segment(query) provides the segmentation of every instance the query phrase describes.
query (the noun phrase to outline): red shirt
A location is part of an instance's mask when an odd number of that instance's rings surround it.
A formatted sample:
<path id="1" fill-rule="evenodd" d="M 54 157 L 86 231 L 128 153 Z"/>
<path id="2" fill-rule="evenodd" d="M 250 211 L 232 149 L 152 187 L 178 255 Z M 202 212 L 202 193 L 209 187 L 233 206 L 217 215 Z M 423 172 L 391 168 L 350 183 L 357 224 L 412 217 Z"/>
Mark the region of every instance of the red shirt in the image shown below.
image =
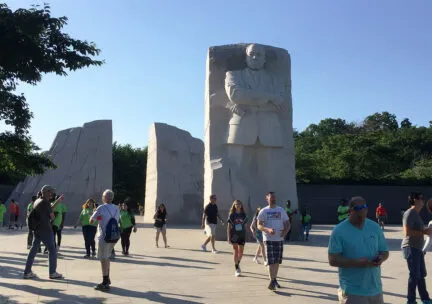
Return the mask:
<path id="1" fill-rule="evenodd" d="M 386 209 L 384 207 L 380 206 L 376 209 L 376 213 L 380 216 L 382 216 L 386 215 Z"/>
<path id="2" fill-rule="evenodd" d="M 15 203 L 11 203 L 10 208 L 10 213 L 13 214 L 17 214 L 17 205 Z"/>

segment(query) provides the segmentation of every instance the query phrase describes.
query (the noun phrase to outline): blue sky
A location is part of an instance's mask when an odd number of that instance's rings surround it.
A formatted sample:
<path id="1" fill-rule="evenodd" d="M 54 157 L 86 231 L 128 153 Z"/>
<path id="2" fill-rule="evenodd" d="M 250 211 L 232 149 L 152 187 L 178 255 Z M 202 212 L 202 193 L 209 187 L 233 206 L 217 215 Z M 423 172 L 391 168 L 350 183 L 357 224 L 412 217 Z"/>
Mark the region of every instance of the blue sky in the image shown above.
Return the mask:
<path id="1" fill-rule="evenodd" d="M 106 60 L 106 65 L 69 73 L 68 77 L 46 75 L 38 86 L 20 86 L 18 90 L 24 92 L 34 114 L 30 132 L 35 143 L 45 150 L 49 148 L 58 130 L 82 125 L 86 122 L 99 119 L 112 119 L 114 140 L 122 144 L 130 143 L 134 147 L 146 147 L 149 127 L 153 122 L 164 122 L 189 131 L 192 135 L 204 139 L 204 94 L 206 53 L 209 46 L 246 42 L 256 42 L 285 48 L 290 52 L 292 61 L 294 127 L 299 130 L 328 117 L 343 118 L 349 121 L 360 121 L 366 116 L 375 112 L 388 111 L 397 115 L 400 121 L 407 116 L 416 125 L 428 125 L 432 100 L 432 1 L 372 0 L 246 1 L 173 0 L 161 1 L 132 0 L 124 1 L 102 0 L 50 0 L 53 16 L 67 16 L 70 22 L 65 29 L 72 37 L 95 42 L 102 51 L 100 58 Z M 27 7 L 33 3 L 43 3 L 38 0 L 14 0 L 5 2 L 12 8 Z"/>

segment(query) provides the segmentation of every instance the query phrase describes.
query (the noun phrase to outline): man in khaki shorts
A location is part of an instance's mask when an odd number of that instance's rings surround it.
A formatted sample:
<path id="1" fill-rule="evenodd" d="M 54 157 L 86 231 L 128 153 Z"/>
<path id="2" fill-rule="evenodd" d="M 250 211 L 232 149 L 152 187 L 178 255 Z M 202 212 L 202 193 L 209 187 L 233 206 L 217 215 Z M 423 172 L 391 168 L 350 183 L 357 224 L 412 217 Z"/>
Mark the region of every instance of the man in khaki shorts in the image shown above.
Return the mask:
<path id="1" fill-rule="evenodd" d="M 111 282 L 110 277 L 110 257 L 114 247 L 115 243 L 111 243 L 105 242 L 106 227 L 111 218 L 113 218 L 119 221 L 120 215 L 118 207 L 112 204 L 114 197 L 113 191 L 108 189 L 103 192 L 102 198 L 103 204 L 99 206 L 93 214 L 90 219 L 90 223 L 95 223 L 93 222 L 98 221 L 98 249 L 97 256 L 101 263 L 103 281 L 95 287 L 95 289 L 105 291 L 110 289 Z"/>
<path id="2" fill-rule="evenodd" d="M 349 215 L 348 220 L 342 222 L 335 227 L 331 235 L 328 247 L 328 259 L 331 266 L 339 268 L 339 283 L 340 287 L 338 293 L 340 304 L 384 304 L 381 279 L 381 264 L 388 259 L 389 254 L 384 235 L 379 225 L 373 221 L 366 218 L 368 207 L 364 198 L 360 197 L 352 197 L 349 203 Z"/>
<path id="3" fill-rule="evenodd" d="M 215 240 L 217 220 L 219 219 L 222 224 L 224 223 L 218 212 L 218 208 L 216 204 L 217 199 L 215 194 L 210 195 L 210 202 L 205 206 L 202 219 L 202 224 L 201 228 L 204 229 L 207 237 L 205 241 L 201 246 L 202 251 L 207 251 L 206 247 L 209 242 L 211 242 L 212 248 L 212 253 L 216 253 L 218 252 L 215 247 Z"/>

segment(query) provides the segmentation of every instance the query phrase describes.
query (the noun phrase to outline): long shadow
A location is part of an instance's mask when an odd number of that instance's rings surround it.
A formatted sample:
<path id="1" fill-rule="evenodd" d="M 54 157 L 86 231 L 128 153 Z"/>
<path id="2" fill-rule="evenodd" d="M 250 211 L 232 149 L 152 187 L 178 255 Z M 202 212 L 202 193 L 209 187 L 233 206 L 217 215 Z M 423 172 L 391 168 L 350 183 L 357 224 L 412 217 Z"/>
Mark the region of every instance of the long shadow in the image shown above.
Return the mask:
<path id="1" fill-rule="evenodd" d="M 158 292 L 152 291 L 146 292 L 142 292 L 120 288 L 113 286 L 106 294 L 144 299 L 145 299 L 159 303 L 163 303 L 182 304 L 190 303 L 194 304 L 199 303 L 204 303 L 202 302 L 198 302 L 190 300 L 191 299 L 186 300 L 170 297 L 166 297 L 163 295 L 172 296 L 179 296 L 194 299 L 200 299 L 203 297 L 192 295 L 178 294 L 172 293 Z M 94 285 L 92 283 L 68 279 L 67 281 L 69 285 L 70 284 L 78 285 L 88 287 L 93 287 Z"/>
<path id="2" fill-rule="evenodd" d="M 198 252 L 202 252 L 204 254 L 212 254 L 211 251 L 203 252 L 203 250 L 199 249 L 180 248 L 176 247 L 171 247 L 170 250 L 179 250 L 183 251 Z M 223 251 L 219 251 L 219 249 L 217 255 L 222 254 L 227 254 L 232 255 L 232 252 Z M 246 256 L 248 255 L 243 255 Z M 252 256 L 251 254 L 250 256 Z"/>
<path id="3" fill-rule="evenodd" d="M 117 258 L 111 261 L 112 262 L 119 262 L 127 264 L 147 265 L 163 267 L 169 267 L 188 268 L 199 269 L 206 270 L 210 270 L 215 268 L 204 267 L 200 266 L 192 266 L 186 265 L 176 264 L 165 262 L 158 262 L 143 260 L 137 260 L 121 258 Z"/>
<path id="4" fill-rule="evenodd" d="M 328 264 L 328 262 L 315 260 L 309 259 L 300 258 L 288 257 L 284 257 L 283 260 L 291 261 L 304 262 L 308 262 L 321 263 Z"/>
<path id="5" fill-rule="evenodd" d="M 11 289 L 26 292 L 31 294 L 36 295 L 47 297 L 55 297 L 55 300 L 49 300 L 41 302 L 43 303 L 83 303 L 87 304 L 96 303 L 102 303 L 105 299 L 102 297 L 96 297 L 90 298 L 86 297 L 67 294 L 63 293 L 61 289 L 44 289 L 24 284 L 13 284 L 2 282 L 0 282 L 0 286 Z"/>
<path id="6" fill-rule="evenodd" d="M 17 265 L 20 266 L 24 266 L 26 263 L 26 259 L 23 259 L 11 257 L 0 257 L 0 263 Z M 34 263 L 32 264 L 44 267 L 45 265 L 38 264 L 45 261 L 40 261 L 35 259 Z M 0 264 L 0 269 L 2 267 Z"/>
<path id="7" fill-rule="evenodd" d="M 186 262 L 198 263 L 215 265 L 219 265 L 221 263 L 212 262 L 208 261 L 191 259 L 175 257 L 161 256 L 139 255 L 141 254 L 133 254 L 129 257 L 135 258 L 134 257 L 148 258 L 172 260 Z"/>
<path id="8" fill-rule="evenodd" d="M 303 270 L 315 272 L 326 273 L 337 273 L 337 271 L 324 269 L 313 268 L 303 267 L 299 267 L 287 266 L 282 264 L 283 269 L 284 268 L 287 268 Z"/>

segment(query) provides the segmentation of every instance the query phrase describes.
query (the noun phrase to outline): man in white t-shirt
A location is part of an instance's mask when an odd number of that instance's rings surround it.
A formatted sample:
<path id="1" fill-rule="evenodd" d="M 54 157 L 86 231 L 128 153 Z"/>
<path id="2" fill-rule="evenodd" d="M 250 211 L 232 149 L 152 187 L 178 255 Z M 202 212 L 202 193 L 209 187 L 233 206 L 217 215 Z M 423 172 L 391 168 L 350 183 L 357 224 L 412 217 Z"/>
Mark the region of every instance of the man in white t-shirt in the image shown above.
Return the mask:
<path id="1" fill-rule="evenodd" d="M 274 290 L 281 287 L 277 281 L 277 277 L 279 266 L 282 263 L 283 253 L 284 238 L 290 230 L 290 225 L 288 216 L 284 209 L 276 205 L 276 197 L 274 192 L 267 192 L 266 199 L 268 206 L 262 209 L 258 215 L 258 229 L 263 232 L 263 238 L 265 246 L 265 251 L 268 265 L 268 269 L 270 281 L 268 288 Z"/>
<path id="2" fill-rule="evenodd" d="M 97 235 L 98 239 L 98 250 L 97 254 L 98 258 L 101 262 L 103 279 L 102 283 L 98 284 L 94 289 L 101 290 L 109 290 L 111 282 L 109 277 L 110 263 L 109 259 L 112 251 L 114 247 L 115 243 L 111 243 L 105 242 L 106 227 L 111 218 L 115 218 L 118 223 L 120 216 L 119 210 L 117 206 L 112 204 L 114 198 L 114 194 L 112 190 L 106 189 L 102 196 L 102 200 L 104 204 L 100 205 L 93 214 L 90 219 L 90 223 L 95 223 L 93 222 L 98 221 L 98 231 Z"/>

